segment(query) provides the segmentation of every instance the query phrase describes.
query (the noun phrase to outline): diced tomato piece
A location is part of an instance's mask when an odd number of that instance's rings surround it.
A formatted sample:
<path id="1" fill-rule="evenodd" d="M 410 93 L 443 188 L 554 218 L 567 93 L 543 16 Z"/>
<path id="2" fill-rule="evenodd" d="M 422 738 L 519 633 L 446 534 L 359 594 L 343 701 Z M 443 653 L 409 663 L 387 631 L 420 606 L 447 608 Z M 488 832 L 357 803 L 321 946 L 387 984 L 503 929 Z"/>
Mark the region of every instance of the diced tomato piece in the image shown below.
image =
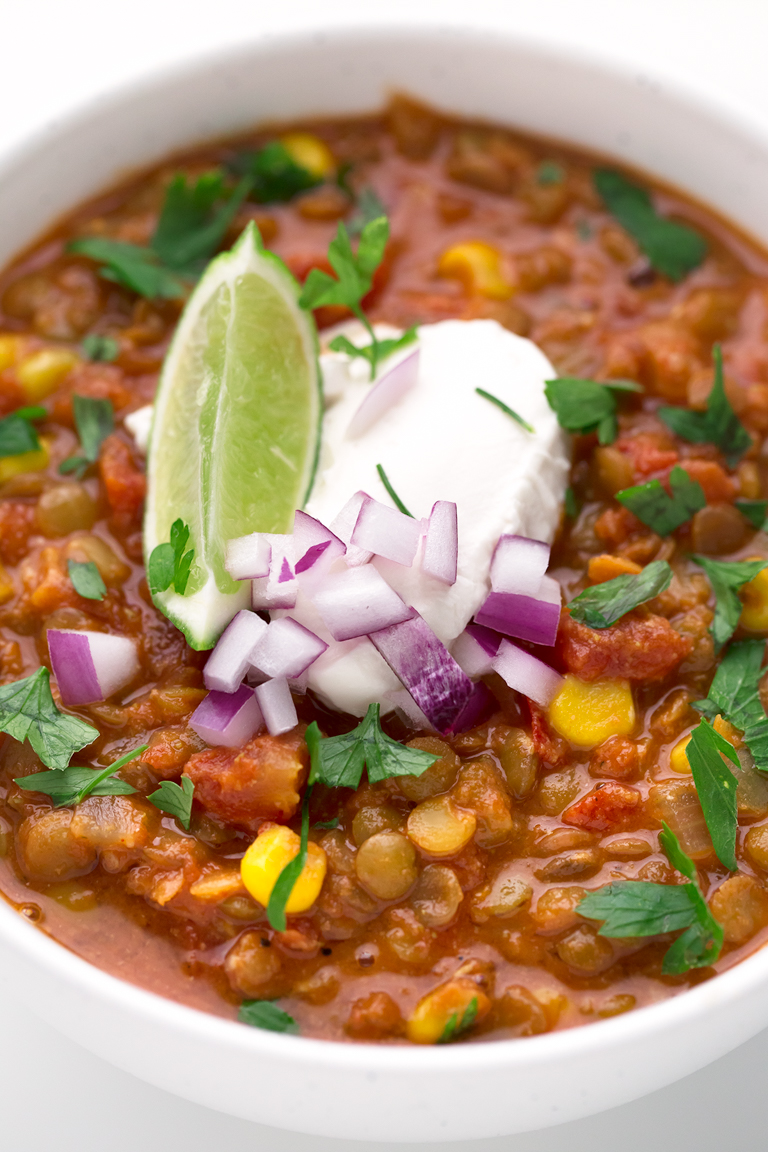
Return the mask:
<path id="1" fill-rule="evenodd" d="M 733 502 L 737 493 L 737 485 L 727 474 L 720 464 L 714 461 L 699 459 L 689 459 L 681 462 L 682 467 L 692 479 L 698 481 L 704 491 L 708 503 L 716 503 Z"/>
<path id="2" fill-rule="evenodd" d="M 146 493 L 146 477 L 135 464 L 128 446 L 116 435 L 112 434 L 105 439 L 102 445 L 99 463 L 101 477 L 106 489 L 107 498 L 115 520 L 123 527 L 127 527 L 139 518 Z"/>
<path id="3" fill-rule="evenodd" d="M 642 801 L 641 793 L 634 787 L 612 781 L 600 785 L 566 809 L 561 818 L 563 823 L 595 832 L 614 832 L 626 827 L 637 813 Z"/>
<path id="4" fill-rule="evenodd" d="M 595 523 L 594 528 L 595 534 L 599 540 L 613 548 L 624 543 L 632 533 L 640 529 L 641 523 L 634 514 L 623 506 L 606 508 Z"/>
<path id="5" fill-rule="evenodd" d="M 114 365 L 102 363 L 82 364 L 67 376 L 66 383 L 66 394 L 57 396 L 51 412 L 52 419 L 72 427 L 74 423 L 72 400 L 74 394 L 95 399 L 109 399 L 116 411 L 120 411 L 131 403 L 134 398 L 133 392 L 125 386 L 125 378 L 123 372 Z"/>
<path id="6" fill-rule="evenodd" d="M 618 439 L 615 446 L 631 459 L 636 474 L 635 483 L 643 482 L 650 475 L 670 468 L 678 461 L 678 453 L 668 436 L 654 433 L 639 433 L 635 436 Z"/>
<path id="7" fill-rule="evenodd" d="M 551 733 L 547 721 L 545 712 L 537 705 L 533 701 L 529 701 L 531 717 L 532 737 L 535 752 L 544 762 L 552 766 L 560 766 L 567 761 L 569 753 L 569 747 L 566 741 L 560 737 Z"/>
<path id="8" fill-rule="evenodd" d="M 35 510 L 33 505 L 15 501 L 1 501 L 0 506 L 0 559 L 4 564 L 17 565 L 27 553 L 29 537 L 35 532 Z"/>
<path id="9" fill-rule="evenodd" d="M 592 776 L 607 777 L 623 780 L 633 779 L 637 776 L 640 764 L 640 756 L 637 742 L 622 736 L 613 735 L 591 753 L 589 769 Z"/>
<path id="10" fill-rule="evenodd" d="M 561 616 L 558 644 L 559 653 L 567 670 L 589 682 L 602 676 L 641 680 L 660 679 L 670 673 L 692 649 L 694 640 L 677 632 L 665 618 L 654 615 L 642 616 L 628 615 L 609 628 L 599 630 L 590 628 L 574 620 L 566 610 Z"/>

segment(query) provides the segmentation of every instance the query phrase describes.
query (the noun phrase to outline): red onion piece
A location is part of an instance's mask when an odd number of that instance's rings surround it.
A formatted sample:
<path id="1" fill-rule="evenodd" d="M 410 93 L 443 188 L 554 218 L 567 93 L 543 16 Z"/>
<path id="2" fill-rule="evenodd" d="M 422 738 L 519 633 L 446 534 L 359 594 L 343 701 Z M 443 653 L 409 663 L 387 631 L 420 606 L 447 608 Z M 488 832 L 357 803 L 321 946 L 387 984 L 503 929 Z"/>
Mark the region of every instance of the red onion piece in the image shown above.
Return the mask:
<path id="1" fill-rule="evenodd" d="M 204 668 L 204 681 L 207 689 L 233 694 L 241 682 L 251 661 L 251 655 L 255 645 L 268 628 L 267 623 L 253 612 L 243 609 L 237 613 L 220 637 Z"/>
<path id="2" fill-rule="evenodd" d="M 498 708 L 498 704 L 492 693 L 481 680 L 473 685 L 473 692 L 466 704 L 450 727 L 450 732 L 458 734 L 481 724 Z"/>
<path id="3" fill-rule="evenodd" d="M 257 610 L 288 609 L 295 606 L 298 593 L 298 585 L 293 566 L 293 536 L 284 534 L 265 534 L 271 546 L 271 555 L 268 576 L 252 581 L 252 607 Z"/>
<path id="4" fill-rule="evenodd" d="M 290 617 L 283 617 L 271 621 L 259 638 L 250 655 L 250 663 L 271 678 L 282 677 L 292 679 L 298 677 L 327 649 L 328 645 L 311 631 Z"/>
<path id="5" fill-rule="evenodd" d="M 293 535 L 294 541 L 295 572 L 297 576 L 319 567 L 325 568 L 335 559 L 345 554 L 345 543 L 317 519 L 298 509 L 295 514 Z"/>
<path id="6" fill-rule="evenodd" d="M 494 592 L 516 594 L 537 597 L 542 580 L 549 564 L 550 554 L 550 546 L 542 542 L 530 538 L 514 535 L 501 535 L 491 560 L 490 573 L 491 587 Z"/>
<path id="7" fill-rule="evenodd" d="M 433 726 L 405 687 L 397 690 L 386 693 L 386 698 L 404 718 L 407 723 L 416 730 L 434 731 Z"/>
<path id="8" fill-rule="evenodd" d="M 269 680 L 254 689 L 267 729 L 272 736 L 277 736 L 294 728 L 299 723 L 296 710 L 287 681 L 283 678 Z"/>
<path id="9" fill-rule="evenodd" d="M 545 709 L 563 685 L 565 679 L 553 669 L 534 656 L 504 639 L 493 662 L 493 668 L 509 686 L 534 701 Z"/>
<path id="10" fill-rule="evenodd" d="M 421 522 L 366 495 L 362 503 L 350 540 L 352 546 L 406 566 L 413 565 L 421 534 Z"/>
<path id="11" fill-rule="evenodd" d="M 364 434 L 378 419 L 404 396 L 417 383 L 420 352 L 418 348 L 386 371 L 368 392 L 352 418 L 346 432 L 346 438 L 354 439 Z"/>
<path id="12" fill-rule="evenodd" d="M 372 499 L 361 489 L 351 497 L 331 523 L 330 530 L 347 545 L 346 554 L 346 562 L 351 567 L 361 566 L 368 563 L 372 557 L 372 552 L 358 548 L 350 543 L 360 510 L 364 500 Z"/>
<path id="13" fill-rule="evenodd" d="M 422 571 L 448 585 L 454 585 L 457 577 L 458 543 L 457 508 L 456 503 L 445 501 L 437 501 L 433 506 L 426 531 L 421 565 Z"/>
<path id="14" fill-rule="evenodd" d="M 462 712 L 474 691 L 474 684 L 421 617 L 415 613 L 409 620 L 370 634 L 370 639 L 392 670 L 398 677 L 436 730 L 443 733 L 449 731 Z"/>
<path id="15" fill-rule="evenodd" d="M 334 640 L 340 641 L 352 639 L 407 620 L 413 612 L 389 585 L 374 567 L 367 565 L 330 575 L 317 587 L 312 596 L 313 602 Z"/>
<path id="16" fill-rule="evenodd" d="M 480 646 L 484 652 L 492 657 L 495 656 L 502 640 L 502 636 L 489 628 L 473 623 L 469 623 L 465 629 Z"/>
<path id="17" fill-rule="evenodd" d="M 262 578 L 268 575 L 271 556 L 271 546 L 269 534 L 256 532 L 245 536 L 229 540 L 226 545 L 224 566 L 231 578 L 237 580 Z"/>
<path id="18" fill-rule="evenodd" d="M 552 646 L 555 642 L 560 617 L 561 595 L 557 582 L 545 576 L 541 582 L 538 596 L 534 597 L 507 593 L 491 592 L 475 617 L 477 623 L 493 629 L 498 632 L 537 644 Z"/>
<path id="19" fill-rule="evenodd" d="M 105 700 L 131 681 L 140 669 L 135 643 L 127 638 L 99 632 L 62 629 L 48 629 L 47 633 L 52 669 L 57 681 L 64 706 L 75 706 Z"/>
<path id="20" fill-rule="evenodd" d="M 492 662 L 493 656 L 486 652 L 477 640 L 467 629 L 452 644 L 451 654 L 466 674 L 476 680 L 492 671 Z"/>
<path id="21" fill-rule="evenodd" d="M 198 707 L 189 719 L 189 726 L 209 745 L 233 748 L 242 746 L 263 727 L 263 718 L 253 689 L 243 684 L 233 693 L 211 691 Z"/>

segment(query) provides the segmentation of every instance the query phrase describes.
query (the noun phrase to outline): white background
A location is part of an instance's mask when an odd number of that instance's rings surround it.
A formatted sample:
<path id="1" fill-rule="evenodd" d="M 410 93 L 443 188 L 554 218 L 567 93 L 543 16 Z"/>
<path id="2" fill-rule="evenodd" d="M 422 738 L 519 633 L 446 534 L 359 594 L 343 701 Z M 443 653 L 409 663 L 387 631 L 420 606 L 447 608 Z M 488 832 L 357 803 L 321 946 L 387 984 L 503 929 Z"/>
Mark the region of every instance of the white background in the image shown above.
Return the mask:
<path id="1" fill-rule="evenodd" d="M 513 0 L 315 0 L 55 0 L 0 0 L 0 151 L 104 90 L 184 58 L 257 37 L 305 27 L 330 27 L 345 23 L 433 23 L 490 27 L 579 48 L 628 65 L 643 74 L 664 74 L 764 125 L 768 122 L 768 4 L 763 0 Z M 5 1152 L 202 1152 L 253 1149 L 275 1152 L 331 1152 L 340 1142 L 293 1135 L 226 1117 L 177 1099 L 117 1071 L 61 1037 L 15 1002 L 12 988 L 0 990 L 0 1147 Z M 641 1152 L 658 1145 L 680 1152 L 712 1152 L 746 1144 L 757 1150 L 766 1147 L 766 1079 L 768 1072 L 767 1031 L 721 1061 L 667 1089 L 600 1116 L 520 1137 L 430 1147 L 439 1152 L 590 1152 L 597 1148 Z M 350 1152 L 383 1152 L 396 1146 L 349 1143 Z"/>

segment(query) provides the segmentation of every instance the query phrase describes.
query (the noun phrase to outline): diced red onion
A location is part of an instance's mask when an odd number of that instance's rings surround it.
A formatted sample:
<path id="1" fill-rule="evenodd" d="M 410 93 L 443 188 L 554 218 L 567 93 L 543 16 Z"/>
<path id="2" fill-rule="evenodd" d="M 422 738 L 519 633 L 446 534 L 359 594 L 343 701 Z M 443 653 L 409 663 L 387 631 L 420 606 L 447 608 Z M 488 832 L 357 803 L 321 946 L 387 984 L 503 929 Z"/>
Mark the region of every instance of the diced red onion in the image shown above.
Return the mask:
<path id="1" fill-rule="evenodd" d="M 291 691 L 301 695 L 305 695 L 308 689 L 309 673 L 308 668 L 297 677 L 288 678 L 288 684 Z"/>
<path id="2" fill-rule="evenodd" d="M 547 707 L 564 683 L 563 677 L 553 669 L 534 656 L 504 639 L 493 662 L 493 668 L 509 686 L 543 707 Z"/>
<path id="3" fill-rule="evenodd" d="M 267 626 L 250 653 L 250 663 L 270 677 L 297 678 L 327 649 L 328 645 L 311 631 L 290 617 L 283 617 L 271 621 Z"/>
<path id="4" fill-rule="evenodd" d="M 252 581 L 252 607 L 257 610 L 288 609 L 295 606 L 298 593 L 298 585 L 293 566 L 293 555 L 294 543 L 292 535 L 280 534 L 266 534 L 271 546 L 271 555 L 268 576 Z"/>
<path id="5" fill-rule="evenodd" d="M 542 580 L 549 564 L 550 548 L 547 544 L 537 540 L 516 535 L 501 535 L 491 560 L 490 571 L 491 588 L 495 592 L 515 594 L 537 597 Z"/>
<path id="6" fill-rule="evenodd" d="M 226 543 L 224 567 L 232 579 L 238 580 L 262 578 L 268 576 L 271 556 L 271 546 L 269 534 L 256 532 L 242 537 L 231 539 Z"/>
<path id="7" fill-rule="evenodd" d="M 283 678 L 269 680 L 254 689 L 267 729 L 272 736 L 277 736 L 294 728 L 299 723 L 296 710 L 287 681 Z"/>
<path id="8" fill-rule="evenodd" d="M 454 585 L 457 577 L 458 543 L 457 508 L 456 503 L 445 501 L 437 501 L 433 506 L 426 531 L 421 565 L 422 571 L 448 585 Z"/>
<path id="9" fill-rule="evenodd" d="M 335 559 L 345 554 L 345 543 L 321 522 L 298 509 L 295 514 L 293 535 L 294 543 L 295 572 L 297 576 L 322 568 L 326 568 Z"/>
<path id="10" fill-rule="evenodd" d="M 57 681 L 62 701 L 67 706 L 75 706 L 105 700 L 130 682 L 139 671 L 139 663 L 135 643 L 130 639 L 101 632 L 60 629 L 48 629 L 47 636 L 52 669 Z"/>
<path id="11" fill-rule="evenodd" d="M 473 622 L 468 624 L 465 631 L 471 635 L 474 640 L 476 640 L 484 652 L 492 657 L 495 656 L 502 640 L 502 636 L 491 629 Z"/>
<path id="12" fill-rule="evenodd" d="M 386 698 L 404 717 L 407 722 L 416 730 L 434 731 L 434 727 L 405 688 L 387 692 Z"/>
<path id="13" fill-rule="evenodd" d="M 497 592 L 491 592 L 475 617 L 477 623 L 493 629 L 498 632 L 534 643 L 549 646 L 555 643 L 560 616 L 561 596 L 559 584 L 551 578 L 543 577 L 537 597 Z"/>
<path id="14" fill-rule="evenodd" d="M 413 565 L 421 534 L 421 522 L 366 495 L 362 503 L 350 540 L 352 546 L 406 566 Z"/>
<path id="15" fill-rule="evenodd" d="M 235 748 L 244 744 L 263 727 L 263 718 L 254 691 L 246 685 L 242 685 L 233 693 L 211 691 L 190 717 L 189 725 L 208 745 Z"/>
<path id="16" fill-rule="evenodd" d="M 327 576 L 313 593 L 312 600 L 334 640 L 340 641 L 352 639 L 407 620 L 413 612 L 389 585 L 374 567 L 367 565 Z"/>
<path id="17" fill-rule="evenodd" d="M 364 500 L 371 498 L 361 489 L 351 497 L 331 523 L 330 529 L 346 546 L 346 562 L 351 567 L 361 566 L 368 563 L 372 557 L 372 552 L 361 549 L 350 543 L 360 510 Z"/>
<path id="18" fill-rule="evenodd" d="M 241 682 L 251 661 L 252 652 L 259 639 L 267 630 L 268 624 L 253 612 L 244 609 L 237 613 L 220 637 L 205 666 L 204 673 L 205 686 L 210 690 L 233 693 Z"/>
<path id="19" fill-rule="evenodd" d="M 487 675 L 491 670 L 493 656 L 486 652 L 469 630 L 465 630 L 452 644 L 451 653 L 464 672 L 473 679 L 478 679 L 482 676 Z"/>
<path id="20" fill-rule="evenodd" d="M 484 722 L 498 707 L 497 701 L 486 685 L 481 681 L 474 684 L 472 694 L 464 707 L 454 721 L 450 728 L 451 733 L 460 733 L 477 726 Z"/>
<path id="21" fill-rule="evenodd" d="M 364 434 L 378 419 L 404 396 L 417 383 L 420 352 L 418 348 L 385 372 L 366 395 L 351 420 L 346 433 L 347 438 L 354 439 Z"/>
<path id="22" fill-rule="evenodd" d="M 421 617 L 415 613 L 409 620 L 370 634 L 370 639 L 395 674 L 401 681 L 437 731 L 448 732 L 459 717 L 473 693 L 474 684 Z"/>

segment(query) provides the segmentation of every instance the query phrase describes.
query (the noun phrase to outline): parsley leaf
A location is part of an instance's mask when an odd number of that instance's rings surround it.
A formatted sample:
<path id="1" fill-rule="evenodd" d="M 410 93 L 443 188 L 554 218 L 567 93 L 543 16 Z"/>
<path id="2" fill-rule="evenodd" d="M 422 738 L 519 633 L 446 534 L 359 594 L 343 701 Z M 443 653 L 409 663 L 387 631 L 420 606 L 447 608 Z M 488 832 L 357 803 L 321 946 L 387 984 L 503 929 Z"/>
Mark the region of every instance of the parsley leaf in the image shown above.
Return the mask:
<path id="1" fill-rule="evenodd" d="M 751 446 L 752 440 L 735 413 L 726 395 L 724 387 L 722 353 L 720 346 L 714 345 L 713 354 L 715 367 L 713 388 L 708 396 L 706 412 L 696 412 L 685 408 L 663 407 L 658 408 L 658 415 L 676 435 L 692 443 L 712 443 L 722 451 L 730 468 L 735 467 L 741 457 Z"/>
<path id="2" fill-rule="evenodd" d="M 535 433 L 535 429 L 514 410 L 503 402 L 501 399 L 481 388 L 477 387 L 475 392 L 496 406 L 530 433 Z"/>
<path id="3" fill-rule="evenodd" d="M 387 209 L 373 189 L 369 187 L 364 187 L 357 196 L 356 208 L 349 220 L 347 227 L 351 236 L 360 235 L 365 225 L 378 218 L 387 215 Z"/>
<path id="4" fill-rule="evenodd" d="M 395 491 L 389 480 L 385 471 L 381 464 L 377 464 L 376 469 L 383 485 L 398 510 L 403 514 L 411 518 L 414 518 L 412 513 L 408 510 Z"/>
<path id="5" fill-rule="evenodd" d="M 186 291 L 185 286 L 179 278 L 161 265 L 156 254 L 149 248 L 98 236 L 85 236 L 72 241 L 67 246 L 68 251 L 86 256 L 102 265 L 99 273 L 103 278 L 117 283 L 142 296 L 152 299 L 157 298 L 172 299 L 184 296 Z"/>
<path id="6" fill-rule="evenodd" d="M 712 586 L 716 599 L 715 616 L 710 629 L 717 654 L 733 634 L 738 624 L 743 606 L 737 594 L 740 589 L 768 565 L 768 560 L 759 560 L 735 562 L 717 561 L 698 555 L 692 555 L 691 559 L 704 570 Z"/>
<path id="7" fill-rule="evenodd" d="M 147 567 L 147 579 L 152 595 L 165 591 L 173 585 L 175 591 L 181 595 L 185 593 L 195 553 L 193 549 L 184 551 L 189 540 L 190 532 L 189 527 L 179 518 L 173 524 L 170 531 L 170 543 L 164 543 L 156 546 L 151 553 Z"/>
<path id="8" fill-rule="evenodd" d="M 707 254 L 707 243 L 700 234 L 688 226 L 660 216 L 653 205 L 649 192 L 626 178 L 623 174 L 611 169 L 598 169 L 593 173 L 594 184 L 607 209 L 636 241 L 655 269 L 673 281 L 678 281 L 701 264 Z"/>
<path id="9" fill-rule="evenodd" d="M 163 780 L 157 790 L 147 796 L 148 800 L 158 809 L 175 817 L 187 831 L 190 827 L 192 804 L 194 792 L 194 784 L 190 777 L 182 775 L 180 785 L 174 781 L 168 780 Z"/>
<path id="10" fill-rule="evenodd" d="M 14 780 L 22 789 L 50 795 L 56 808 L 79 803 L 90 795 L 100 796 L 134 794 L 137 790 L 126 781 L 116 777 L 115 773 L 144 752 L 148 748 L 146 744 L 132 750 L 106 768 L 68 767 L 62 770 L 55 770 L 33 774 Z"/>
<path id="11" fill-rule="evenodd" d="M 253 181 L 247 177 L 241 180 L 229 196 L 224 185 L 224 174 L 218 169 L 200 175 L 195 183 L 188 183 L 183 173 L 176 174 L 168 186 L 158 224 L 151 242 L 151 248 L 166 267 L 184 276 L 193 278 L 199 275 L 223 240 L 227 230 L 252 187 Z M 217 209 L 216 205 L 226 197 L 226 203 Z"/>
<path id="12" fill-rule="evenodd" d="M 334 830 L 338 828 L 340 824 L 340 820 L 338 816 L 326 821 L 322 821 L 316 822 L 313 826 L 314 828 L 324 830 Z"/>
<path id="13" fill-rule="evenodd" d="M 536 174 L 536 181 L 539 185 L 544 186 L 563 183 L 565 172 L 562 166 L 556 162 L 550 160 L 545 161 L 540 164 Z"/>
<path id="14" fill-rule="evenodd" d="M 234 171 L 250 178 L 252 182 L 252 198 L 261 203 L 287 202 L 297 195 L 323 181 L 297 162 L 280 141 L 273 141 L 257 151 L 241 152 L 230 165 Z"/>
<path id="15" fill-rule="evenodd" d="M 378 364 L 396 352 L 414 342 L 417 337 L 417 326 L 412 326 L 403 333 L 399 338 L 383 339 L 371 344 L 360 346 L 355 345 L 345 335 L 340 335 L 331 340 L 328 346 L 331 350 L 345 352 L 351 357 L 357 357 L 365 359 L 371 367 L 371 380 L 374 377 Z"/>
<path id="16" fill-rule="evenodd" d="M 452 1013 L 447 1022 L 438 1043 L 443 1044 L 457 1040 L 471 1029 L 475 1022 L 478 1010 L 478 998 L 474 996 L 460 1015 L 456 1012 Z"/>
<path id="17" fill-rule="evenodd" d="M 250 1000 L 242 1002 L 238 1015 L 239 1022 L 273 1032 L 298 1034 L 299 1028 L 295 1019 L 271 1001 Z"/>
<path id="18" fill-rule="evenodd" d="M 659 837 L 662 848 L 673 866 L 689 879 L 687 884 L 669 885 L 643 881 L 616 881 L 588 894 L 578 905 L 579 914 L 589 919 L 603 920 L 598 934 L 607 937 L 618 938 L 654 936 L 684 929 L 682 935 L 670 946 L 663 959 L 662 974 L 680 974 L 692 968 L 707 967 L 718 958 L 723 942 L 723 929 L 712 915 L 698 886 L 696 869 L 665 822 Z"/>
<path id="19" fill-rule="evenodd" d="M 571 616 L 579 622 L 595 629 L 607 628 L 626 613 L 663 592 L 671 582 L 673 573 L 669 564 L 664 561 L 654 561 L 646 566 L 640 574 L 625 574 L 586 589 L 574 598 L 568 605 Z"/>
<path id="20" fill-rule="evenodd" d="M 77 593 L 84 598 L 94 600 L 102 600 L 106 593 L 106 587 L 99 571 L 95 563 L 91 561 L 85 562 L 78 562 L 71 559 L 68 562 L 68 571 L 72 585 Z"/>
<path id="21" fill-rule="evenodd" d="M 579 504 L 573 488 L 569 486 L 566 490 L 564 496 L 564 508 L 565 514 L 568 519 L 574 520 L 578 517 L 580 510 Z"/>
<path id="22" fill-rule="evenodd" d="M 309 801 L 312 789 L 312 778 L 310 772 L 310 782 L 305 792 L 302 808 L 299 852 L 284 867 L 277 879 L 270 895 L 266 911 L 268 921 L 273 929 L 281 932 L 286 930 L 286 905 L 306 863 L 308 853 Z M 308 737 L 307 742 L 314 764 L 315 754 L 313 749 L 314 745 Z"/>
<path id="23" fill-rule="evenodd" d="M 307 728 L 306 738 L 312 759 L 310 782 L 321 782 L 331 787 L 357 788 L 362 777 L 363 767 L 367 768 L 369 782 L 375 783 L 397 776 L 419 776 L 433 764 L 438 757 L 419 749 L 406 747 L 386 735 L 380 727 L 380 704 L 370 704 L 365 719 L 351 732 L 334 737 L 322 738 L 315 722 Z"/>
<path id="24" fill-rule="evenodd" d="M 755 529 L 760 530 L 764 528 L 768 511 L 768 500 L 736 499 L 735 506 L 750 523 Z"/>
<path id="25" fill-rule="evenodd" d="M 624 489 L 616 494 L 616 499 L 631 511 L 644 523 L 661 536 L 667 536 L 691 518 L 694 513 L 706 505 L 706 497 L 698 481 L 690 477 L 682 467 L 675 465 L 670 472 L 669 483 L 673 495 L 669 495 L 658 479 Z"/>
<path id="26" fill-rule="evenodd" d="M 93 742 L 98 737 L 98 730 L 79 718 L 59 711 L 52 697 L 49 670 L 41 667 L 29 677 L 0 686 L 0 730 L 22 743 L 27 738 L 32 748 L 47 767 L 58 770 L 66 768 L 73 753 Z"/>
<path id="27" fill-rule="evenodd" d="M 82 456 L 69 457 L 60 464 L 59 472 L 63 474 L 74 473 L 79 479 L 90 465 L 97 461 L 102 442 L 114 431 L 114 416 L 111 401 L 107 399 L 96 399 L 75 394 L 72 399 L 75 422 L 82 449 Z"/>
<path id="28" fill-rule="evenodd" d="M 120 346 L 117 340 L 107 335 L 97 334 L 89 334 L 82 341 L 81 348 L 85 356 L 93 362 L 110 362 L 116 360 L 120 353 Z"/>
<path id="29" fill-rule="evenodd" d="M 641 386 L 630 381 L 614 381 L 603 383 L 576 377 L 559 377 L 545 382 L 545 394 L 549 405 L 555 413 L 561 426 L 568 431 L 586 434 L 596 431 L 601 445 L 612 444 L 618 433 L 616 392 L 642 392 Z"/>
<path id="30" fill-rule="evenodd" d="M 745 742 L 755 762 L 756 769 L 768 772 L 768 720 L 760 698 L 759 685 L 763 670 L 762 666 L 765 649 L 765 640 L 749 639 L 732 643 L 726 651 L 718 667 L 706 699 L 694 702 L 693 707 L 711 719 L 720 714 L 743 733 Z"/>
<path id="31" fill-rule="evenodd" d="M 40 446 L 37 434 L 30 421 L 47 417 L 47 410 L 42 407 L 34 406 L 19 409 L 8 416 L 0 420 L 0 457 L 6 457 L 19 455 L 38 450 Z"/>
<path id="32" fill-rule="evenodd" d="M 735 855 L 735 848 L 737 825 L 737 779 L 722 759 L 721 752 L 740 770 L 740 763 L 735 749 L 703 718 L 692 733 L 686 748 L 686 753 L 706 823 L 718 858 L 732 872 L 738 867 Z"/>

